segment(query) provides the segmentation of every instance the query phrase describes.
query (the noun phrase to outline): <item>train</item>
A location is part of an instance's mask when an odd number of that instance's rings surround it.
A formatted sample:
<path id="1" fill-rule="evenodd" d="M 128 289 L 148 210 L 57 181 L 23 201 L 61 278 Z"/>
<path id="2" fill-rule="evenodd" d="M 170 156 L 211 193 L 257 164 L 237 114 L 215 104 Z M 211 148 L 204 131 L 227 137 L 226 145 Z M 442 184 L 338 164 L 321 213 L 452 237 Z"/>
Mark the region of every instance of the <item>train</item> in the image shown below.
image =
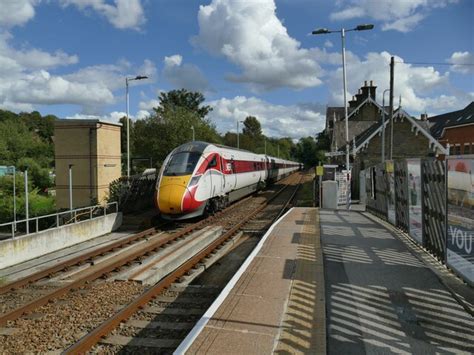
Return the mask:
<path id="1" fill-rule="evenodd" d="M 231 203 L 259 190 L 302 168 L 302 164 L 261 154 L 256 154 L 245 150 L 199 141 L 193 141 L 181 145 L 173 150 L 165 159 L 159 173 L 156 186 L 155 201 L 162 217 L 166 219 L 179 220 L 192 218 L 216 212 L 226 207 Z"/>

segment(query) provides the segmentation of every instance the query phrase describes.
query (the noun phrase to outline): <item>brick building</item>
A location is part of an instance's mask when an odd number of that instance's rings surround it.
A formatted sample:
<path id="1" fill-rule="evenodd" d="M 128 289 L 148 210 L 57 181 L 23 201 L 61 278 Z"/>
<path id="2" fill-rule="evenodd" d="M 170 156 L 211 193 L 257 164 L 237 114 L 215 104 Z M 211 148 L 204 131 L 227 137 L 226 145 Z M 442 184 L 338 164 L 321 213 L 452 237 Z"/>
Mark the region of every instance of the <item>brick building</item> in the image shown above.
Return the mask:
<path id="1" fill-rule="evenodd" d="M 449 143 L 451 155 L 474 154 L 474 102 L 472 102 L 467 106 L 461 110 L 451 112 L 435 116 L 429 117 L 431 134 L 446 148 Z"/>

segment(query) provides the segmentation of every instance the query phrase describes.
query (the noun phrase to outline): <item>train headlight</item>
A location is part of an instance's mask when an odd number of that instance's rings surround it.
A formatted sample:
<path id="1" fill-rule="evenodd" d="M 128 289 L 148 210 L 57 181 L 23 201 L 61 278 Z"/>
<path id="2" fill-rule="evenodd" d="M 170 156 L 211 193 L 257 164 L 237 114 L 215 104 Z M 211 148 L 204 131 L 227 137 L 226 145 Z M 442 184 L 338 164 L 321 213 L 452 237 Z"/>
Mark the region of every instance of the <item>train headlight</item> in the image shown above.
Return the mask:
<path id="1" fill-rule="evenodd" d="M 196 185 L 199 181 L 201 177 L 201 175 L 197 176 L 192 177 L 192 178 L 189 183 L 189 187 Z"/>

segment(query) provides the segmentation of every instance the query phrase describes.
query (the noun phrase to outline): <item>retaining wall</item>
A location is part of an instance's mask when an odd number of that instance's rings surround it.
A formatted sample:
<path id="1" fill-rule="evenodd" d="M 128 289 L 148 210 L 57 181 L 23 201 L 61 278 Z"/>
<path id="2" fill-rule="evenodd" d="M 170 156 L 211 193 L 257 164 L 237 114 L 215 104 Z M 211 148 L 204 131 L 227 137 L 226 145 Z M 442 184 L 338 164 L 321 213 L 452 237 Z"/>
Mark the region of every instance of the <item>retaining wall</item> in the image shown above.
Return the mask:
<path id="1" fill-rule="evenodd" d="M 88 240 L 111 232 L 117 229 L 122 224 L 122 213 L 119 212 L 73 224 L 62 226 L 58 228 L 39 232 L 11 239 L 0 241 L 0 269 L 20 263 Z"/>

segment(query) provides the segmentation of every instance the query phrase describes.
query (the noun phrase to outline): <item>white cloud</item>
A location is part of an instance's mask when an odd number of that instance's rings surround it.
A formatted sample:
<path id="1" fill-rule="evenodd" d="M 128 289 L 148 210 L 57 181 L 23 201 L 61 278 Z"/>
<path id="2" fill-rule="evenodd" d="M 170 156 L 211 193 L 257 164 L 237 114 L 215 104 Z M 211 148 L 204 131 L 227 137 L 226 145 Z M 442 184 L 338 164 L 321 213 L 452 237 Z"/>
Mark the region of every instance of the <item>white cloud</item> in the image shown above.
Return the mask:
<path id="1" fill-rule="evenodd" d="M 423 20 L 431 9 L 447 7 L 450 4 L 458 2 L 458 0 L 361 0 L 346 0 L 337 2 L 342 9 L 334 12 L 330 16 L 330 20 L 340 21 L 357 18 L 368 18 L 382 22 L 382 30 L 396 30 L 402 32 L 408 32 L 417 26 L 419 22 Z"/>
<path id="2" fill-rule="evenodd" d="M 146 101 L 142 101 L 139 103 L 139 107 L 141 111 L 146 111 L 151 112 L 153 109 L 154 108 L 159 106 L 160 104 L 159 100 L 155 99 L 153 99 Z"/>
<path id="3" fill-rule="evenodd" d="M 124 60 L 120 61 L 116 64 L 90 66 L 68 74 L 56 75 L 51 71 L 58 67 L 77 63 L 79 58 L 75 55 L 69 55 L 61 51 L 57 51 L 53 54 L 34 48 L 29 48 L 18 50 L 11 46 L 9 42 L 12 37 L 7 33 L 2 33 L 0 37 L 0 75 L 2 79 L 0 83 L 0 107 L 16 111 L 24 110 L 31 111 L 38 105 L 75 104 L 81 107 L 82 112 L 89 114 L 95 114 L 103 111 L 104 106 L 115 103 L 114 90 L 125 90 L 125 77 L 140 74 L 152 77 L 156 76 L 156 69 L 154 63 L 146 59 L 138 69 L 139 73 L 131 72 L 132 65 Z M 137 85 L 144 83 L 140 82 L 132 82 Z"/>
<path id="4" fill-rule="evenodd" d="M 58 50 L 53 54 L 34 48 L 18 50 L 10 46 L 9 42 L 12 38 L 12 34 L 5 32 L 0 34 L 0 58 L 7 58 L 15 62 L 20 67 L 24 67 L 30 69 L 45 69 L 65 65 L 76 64 L 79 60 L 77 55 L 69 55 L 60 50 Z"/>
<path id="5" fill-rule="evenodd" d="M 324 46 L 327 48 L 332 48 L 334 46 L 332 42 L 333 41 L 327 40 L 324 42 Z"/>
<path id="6" fill-rule="evenodd" d="M 77 7 L 81 10 L 85 10 L 90 8 L 106 18 L 115 27 L 121 29 L 139 29 L 141 25 L 146 22 L 142 5 L 140 0 L 114 0 L 114 5 L 109 4 L 106 0 L 61 0 L 61 3 L 65 6 L 73 5 Z"/>
<path id="7" fill-rule="evenodd" d="M 321 81 L 319 77 L 321 70 L 311 51 L 303 48 L 299 42 L 289 36 L 286 29 L 276 15 L 276 6 L 274 0 L 237 1 L 231 0 L 213 0 L 208 6 L 200 6 L 198 17 L 199 27 L 199 35 L 193 38 L 192 42 L 213 54 L 223 56 L 241 68 L 242 72 L 237 75 L 231 75 L 228 79 L 238 82 L 249 83 L 255 90 L 269 90 L 281 87 L 300 89 L 320 85 Z"/>
<path id="8" fill-rule="evenodd" d="M 224 98 L 206 103 L 215 108 L 210 112 L 209 116 L 216 125 L 217 129 L 222 133 L 228 131 L 235 132 L 237 120 L 243 120 L 250 115 L 257 117 L 262 127 L 263 133 L 268 136 L 277 137 L 289 137 L 297 139 L 306 136 L 314 135 L 324 129 L 325 123 L 325 106 L 313 104 L 298 104 L 286 106 L 273 104 L 255 97 L 237 96 L 231 99 Z"/>
<path id="9" fill-rule="evenodd" d="M 24 24 L 33 18 L 35 14 L 34 6 L 40 1 L 37 0 L 2 0 L 0 8 L 0 26 L 5 27 L 11 27 Z"/>
<path id="10" fill-rule="evenodd" d="M 173 55 L 164 59 L 164 65 L 163 74 L 165 78 L 177 88 L 184 88 L 191 91 L 198 91 L 203 92 L 207 91 L 209 85 L 207 80 L 202 72 L 197 66 L 190 64 L 183 64 L 183 59 L 181 55 Z"/>
<path id="11" fill-rule="evenodd" d="M 402 96 L 402 106 L 410 113 L 415 115 L 427 111 L 446 112 L 464 107 L 473 97 L 466 93 L 456 92 L 451 86 L 448 73 L 442 74 L 430 66 L 417 66 L 403 63 L 403 59 L 395 56 L 394 83 L 394 105 L 397 106 L 399 96 Z M 365 58 L 361 59 L 353 55 L 348 56 L 347 67 L 348 91 L 347 96 L 349 101 L 366 80 L 372 80 L 377 87 L 377 101 L 382 104 L 382 92 L 389 87 L 389 65 L 391 56 L 388 52 L 375 53 L 367 53 Z M 342 82 L 342 69 L 340 68 L 329 75 L 328 82 L 332 97 L 332 101 L 339 105 L 343 105 Z M 452 95 L 446 95 L 448 91 L 452 91 Z M 386 105 L 388 101 L 388 95 L 386 95 Z"/>
<path id="12" fill-rule="evenodd" d="M 454 72 L 458 72 L 464 74 L 470 74 L 474 73 L 474 55 L 467 51 L 463 52 L 454 52 L 447 62 L 454 64 L 450 69 Z"/>

